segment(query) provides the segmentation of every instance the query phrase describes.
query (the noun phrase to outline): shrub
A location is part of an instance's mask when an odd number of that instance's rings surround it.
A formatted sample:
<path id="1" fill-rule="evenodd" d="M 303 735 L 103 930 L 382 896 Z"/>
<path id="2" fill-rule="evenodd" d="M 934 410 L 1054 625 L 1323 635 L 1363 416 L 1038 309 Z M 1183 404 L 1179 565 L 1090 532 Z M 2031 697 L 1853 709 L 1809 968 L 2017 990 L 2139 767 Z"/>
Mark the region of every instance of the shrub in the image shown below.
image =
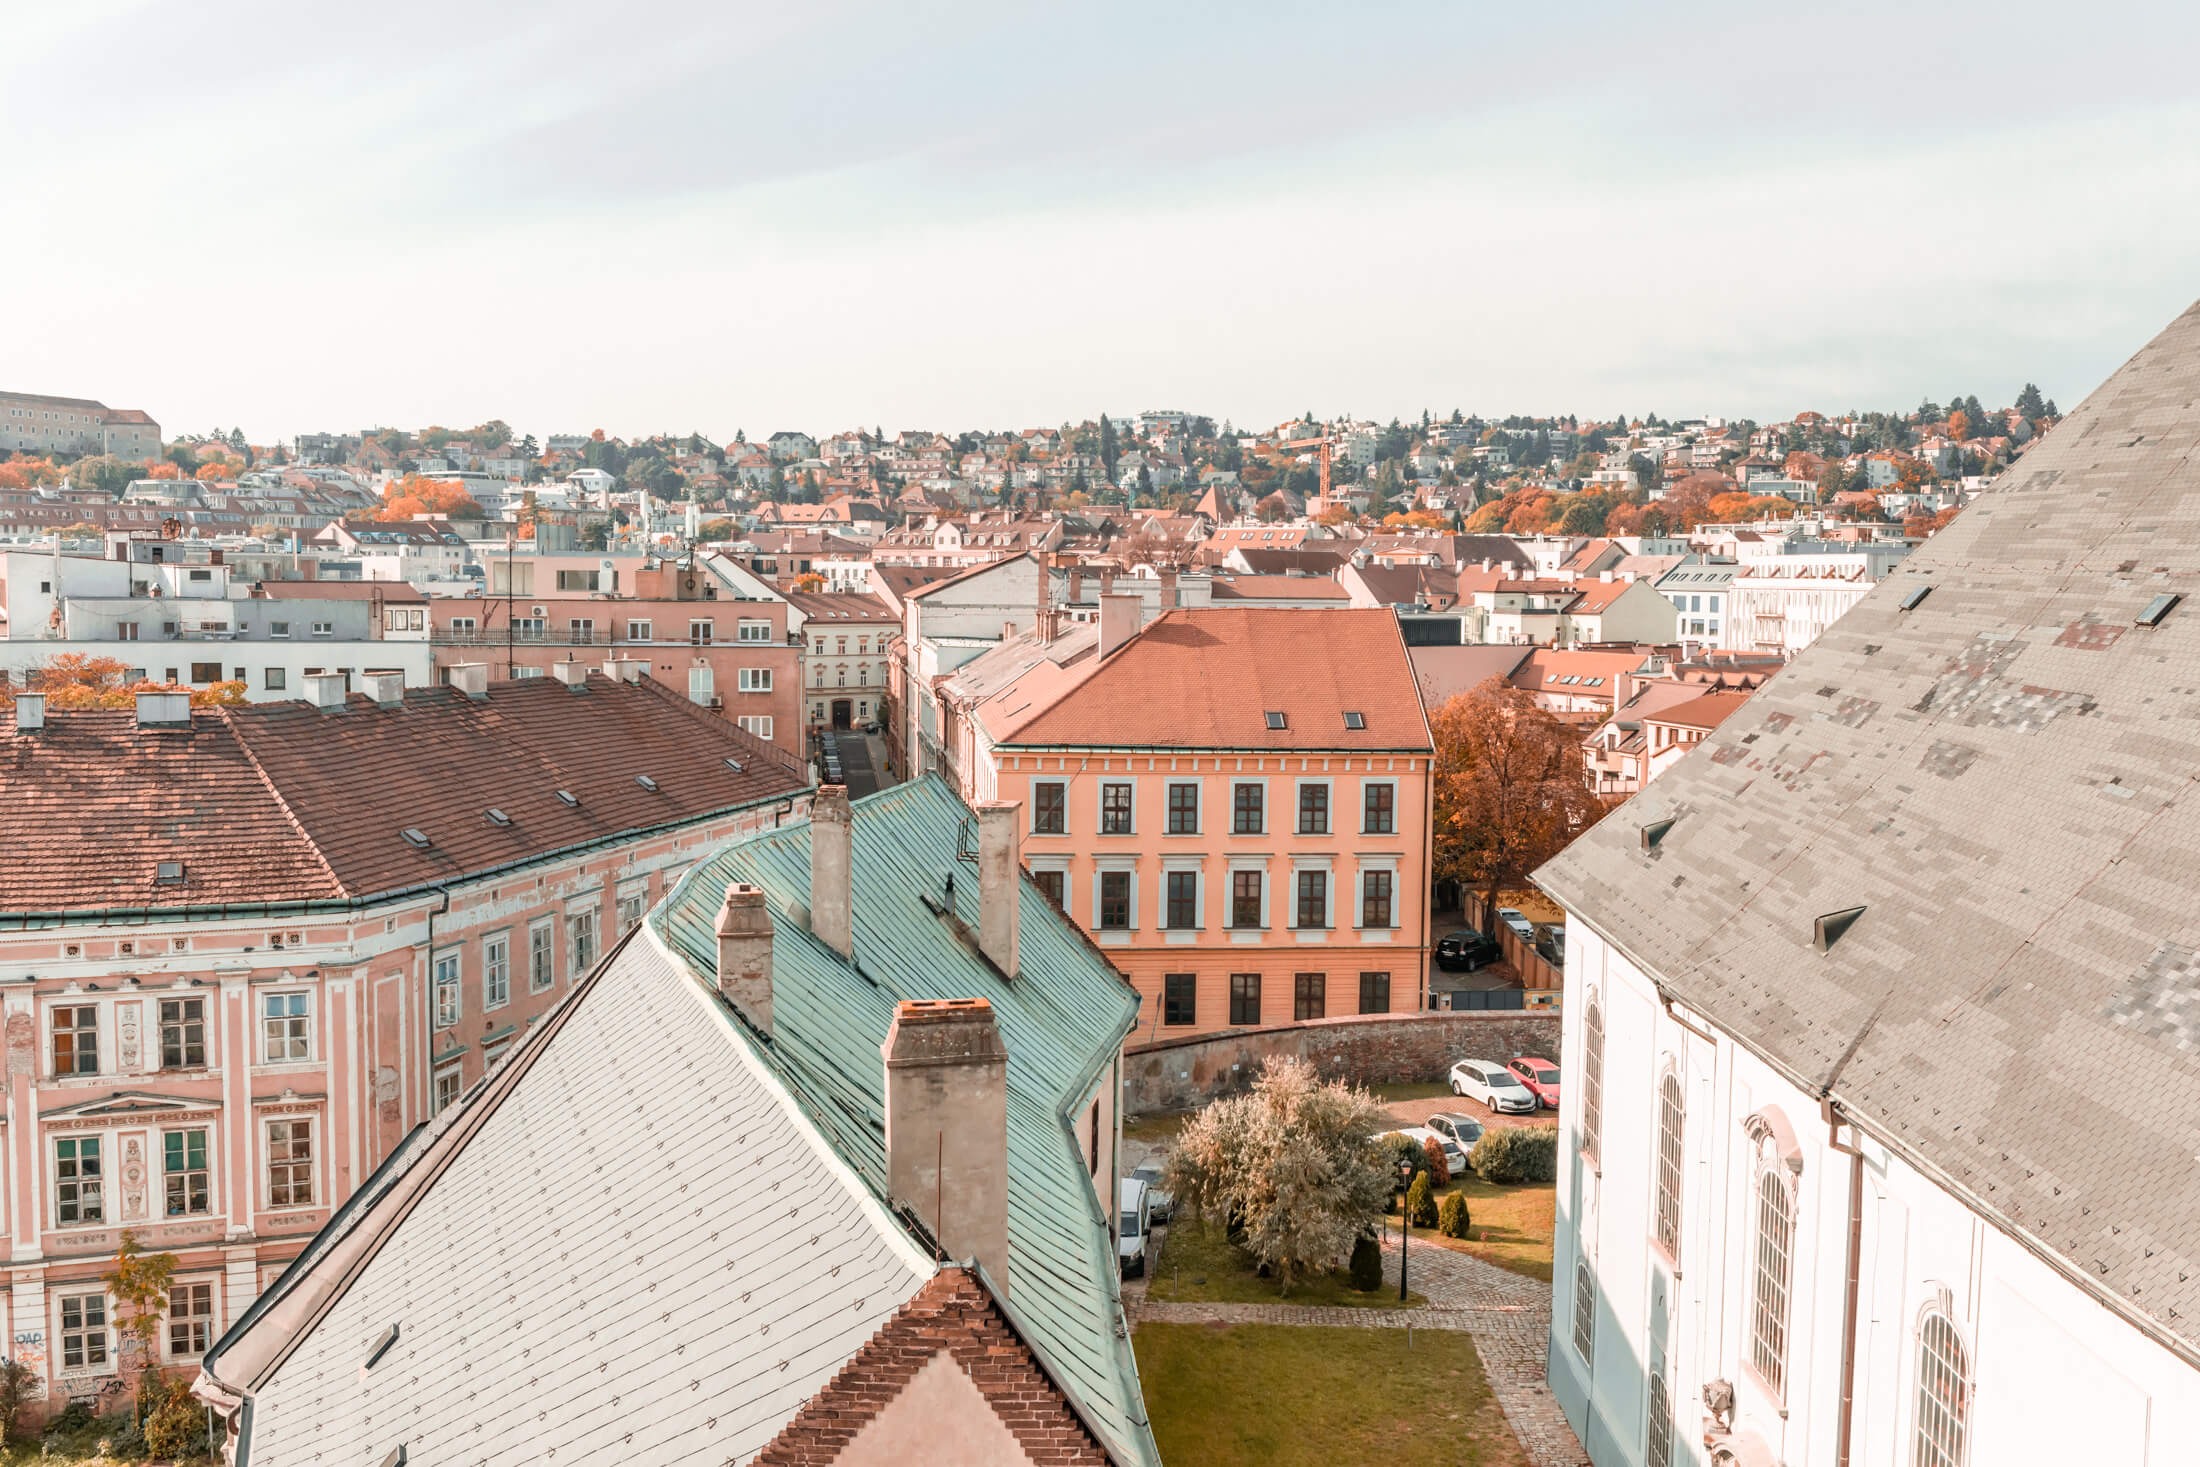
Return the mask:
<path id="1" fill-rule="evenodd" d="M 1426 1168 L 1436 1187 L 1448 1186 L 1452 1179 L 1448 1163 L 1441 1144 L 1437 1137 L 1432 1135 L 1424 1139 L 1423 1146 Z"/>
<path id="2" fill-rule="evenodd" d="M 1401 1132 L 1391 1132 L 1381 1137 L 1390 1177 L 1397 1178 L 1401 1164 L 1410 1164 L 1415 1175 L 1428 1168 L 1427 1154 L 1421 1145 Z"/>
<path id="3" fill-rule="evenodd" d="M 1483 1180 L 1497 1184 L 1555 1181 L 1557 1130 L 1555 1126 L 1506 1126 L 1487 1129 L 1476 1143 L 1470 1158 L 1473 1168 Z"/>
<path id="4" fill-rule="evenodd" d="M 0 1448 L 20 1439 L 20 1418 L 25 1406 L 31 1399 L 36 1376 L 29 1368 L 11 1357 L 0 1358 Z"/>
<path id="5" fill-rule="evenodd" d="M 1356 1241 L 1350 1257 L 1349 1270 L 1351 1286 L 1359 1292 L 1374 1292 L 1382 1286 L 1381 1254 L 1379 1245 L 1375 1238 L 1364 1235 Z"/>
<path id="6" fill-rule="evenodd" d="M 1443 1235 L 1457 1239 L 1467 1238 L 1470 1228 L 1470 1213 L 1464 1194 L 1454 1192 L 1445 1197 L 1439 1209 L 1437 1225 Z"/>
<path id="7" fill-rule="evenodd" d="M 1414 1178 L 1406 1197 L 1408 1218 L 1412 1225 L 1427 1228 L 1436 1226 L 1438 1219 L 1429 1173 L 1423 1172 Z"/>
<path id="8" fill-rule="evenodd" d="M 147 1450 L 155 1457 L 178 1459 L 205 1454 L 208 1449 L 205 1410 L 186 1393 L 170 1396 L 147 1420 L 143 1429 L 143 1437 Z"/>

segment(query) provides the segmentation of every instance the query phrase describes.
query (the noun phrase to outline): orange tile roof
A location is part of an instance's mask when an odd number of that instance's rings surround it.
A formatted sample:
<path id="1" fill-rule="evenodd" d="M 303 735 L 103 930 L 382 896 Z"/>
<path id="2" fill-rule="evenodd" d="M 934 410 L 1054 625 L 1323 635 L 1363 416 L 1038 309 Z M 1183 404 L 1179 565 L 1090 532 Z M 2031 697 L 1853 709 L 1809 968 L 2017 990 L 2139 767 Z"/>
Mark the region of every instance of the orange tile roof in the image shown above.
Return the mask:
<path id="1" fill-rule="evenodd" d="M 1078 686 L 999 740 L 1005 745 L 1276 750 L 1426 750 L 1432 744 L 1395 615 L 1387 609 L 1306 609 L 1211 607 L 1169 611 L 1102 662 Z M 1270 730 L 1265 714 L 1282 712 L 1287 727 Z M 1365 727 L 1348 730 L 1344 713 L 1361 713 Z"/>
<path id="2" fill-rule="evenodd" d="M 1745 692 L 1710 692 L 1663 712 L 1644 716 L 1643 721 L 1703 728 L 1715 728 L 1747 702 L 1752 694 Z"/>
<path id="3" fill-rule="evenodd" d="M 1210 594 L 1215 600 L 1317 600 L 1347 603 L 1351 594 L 1338 582 L 1327 577 L 1253 574 L 1241 574 L 1232 576 L 1216 575 L 1212 580 Z"/>

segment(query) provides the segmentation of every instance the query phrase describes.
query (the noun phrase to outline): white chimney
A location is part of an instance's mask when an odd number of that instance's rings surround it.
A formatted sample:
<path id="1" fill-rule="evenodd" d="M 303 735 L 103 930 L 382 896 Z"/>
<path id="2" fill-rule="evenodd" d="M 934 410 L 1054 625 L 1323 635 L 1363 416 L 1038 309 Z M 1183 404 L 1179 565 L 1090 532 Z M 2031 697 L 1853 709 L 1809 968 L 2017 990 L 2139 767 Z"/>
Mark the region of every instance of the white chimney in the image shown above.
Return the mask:
<path id="1" fill-rule="evenodd" d="M 163 728 L 187 728 L 192 724 L 188 692 L 140 692 L 135 695 L 136 723 L 140 729 Z"/>
<path id="2" fill-rule="evenodd" d="M 487 665 L 483 663 L 459 663 L 449 667 L 449 685 L 471 699 L 479 701 L 487 697 Z"/>
<path id="3" fill-rule="evenodd" d="M 822 785 L 814 793 L 811 818 L 810 905 L 812 933 L 844 959 L 852 958 L 852 899 L 851 895 L 852 815 L 845 785 Z"/>
<path id="4" fill-rule="evenodd" d="M 882 1049 L 885 1071 L 885 1143 L 890 1200 L 908 1208 L 934 1236 L 943 1255 L 954 1260 L 975 1259 L 996 1289 L 1007 1293 L 1010 1261 L 1007 1218 L 1006 1055 L 988 1000 L 901 1001 Z"/>
<path id="5" fill-rule="evenodd" d="M 762 888 L 739 881 L 730 885 L 717 915 L 717 988 L 767 1038 L 772 1033 L 773 929 Z"/>
<path id="6" fill-rule="evenodd" d="M 308 701 L 316 708 L 325 711 L 342 711 L 348 695 L 343 674 L 324 674 L 306 675 L 303 682 Z"/>
<path id="7" fill-rule="evenodd" d="M 977 806 L 981 906 L 979 930 L 981 951 L 1009 978 L 1018 975 L 1018 943 L 1020 884 L 1020 802 L 990 801 Z"/>
<path id="8" fill-rule="evenodd" d="M 614 657 L 606 660 L 602 667 L 604 674 L 615 681 L 627 683 L 639 683 L 647 676 L 648 664 L 644 659 Z"/>
<path id="9" fill-rule="evenodd" d="M 404 696 L 404 679 L 402 673 L 388 672 L 367 673 L 363 679 L 363 690 L 381 706 L 386 708 L 400 706 Z"/>
<path id="10" fill-rule="evenodd" d="M 580 688 L 585 682 L 587 674 L 587 666 L 571 659 L 553 663 L 551 671 L 554 677 L 562 684 L 570 688 Z"/>
<path id="11" fill-rule="evenodd" d="M 1100 597 L 1100 622 L 1099 655 L 1103 659 L 1136 636 L 1140 628 L 1142 616 L 1142 598 L 1136 594 L 1107 592 Z"/>
<path id="12" fill-rule="evenodd" d="M 39 693 L 19 693 L 15 699 L 15 731 L 20 734 L 41 731 L 45 725 L 46 705 L 46 695 Z"/>

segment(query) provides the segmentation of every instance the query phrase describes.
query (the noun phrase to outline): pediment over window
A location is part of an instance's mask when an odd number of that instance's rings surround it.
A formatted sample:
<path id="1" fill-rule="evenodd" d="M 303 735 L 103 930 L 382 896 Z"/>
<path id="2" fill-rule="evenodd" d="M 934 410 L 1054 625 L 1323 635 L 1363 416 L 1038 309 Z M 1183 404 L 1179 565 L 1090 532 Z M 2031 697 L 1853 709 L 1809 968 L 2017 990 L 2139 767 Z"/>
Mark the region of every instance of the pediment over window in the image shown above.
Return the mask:
<path id="1" fill-rule="evenodd" d="M 222 1109 L 220 1102 L 134 1091 L 116 1091 L 102 1097 L 40 1112 L 39 1120 L 76 1119 L 129 1118 L 171 1113 L 218 1114 Z"/>

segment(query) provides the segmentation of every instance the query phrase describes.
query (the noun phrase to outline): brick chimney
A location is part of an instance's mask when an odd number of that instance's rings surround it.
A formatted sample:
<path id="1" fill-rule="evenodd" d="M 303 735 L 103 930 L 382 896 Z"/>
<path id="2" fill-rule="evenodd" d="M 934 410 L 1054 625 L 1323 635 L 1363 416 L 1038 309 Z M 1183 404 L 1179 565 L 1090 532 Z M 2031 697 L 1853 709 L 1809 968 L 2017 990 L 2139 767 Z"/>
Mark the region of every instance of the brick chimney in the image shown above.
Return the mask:
<path id="1" fill-rule="evenodd" d="M 1010 1261 L 1007 1217 L 1006 1056 L 988 1000 L 901 1001 L 882 1049 L 886 1079 L 885 1140 L 890 1198 L 922 1221 L 950 1260 L 976 1259 L 998 1290 L 1007 1293 Z"/>
<path id="2" fill-rule="evenodd" d="M 990 801 L 977 806 L 981 906 L 979 930 L 981 951 L 1009 978 L 1018 974 L 1018 927 L 1020 892 L 1020 802 Z"/>
<path id="3" fill-rule="evenodd" d="M 844 959 L 852 958 L 852 912 L 851 877 L 852 814 L 845 785 L 821 785 L 813 797 L 811 825 L 810 894 L 811 929 L 815 935 Z"/>
<path id="4" fill-rule="evenodd" d="M 716 917 L 717 957 L 716 977 L 718 990 L 765 1036 L 771 1036 L 773 1017 L 773 929 L 762 888 L 750 883 L 731 883 Z"/>

